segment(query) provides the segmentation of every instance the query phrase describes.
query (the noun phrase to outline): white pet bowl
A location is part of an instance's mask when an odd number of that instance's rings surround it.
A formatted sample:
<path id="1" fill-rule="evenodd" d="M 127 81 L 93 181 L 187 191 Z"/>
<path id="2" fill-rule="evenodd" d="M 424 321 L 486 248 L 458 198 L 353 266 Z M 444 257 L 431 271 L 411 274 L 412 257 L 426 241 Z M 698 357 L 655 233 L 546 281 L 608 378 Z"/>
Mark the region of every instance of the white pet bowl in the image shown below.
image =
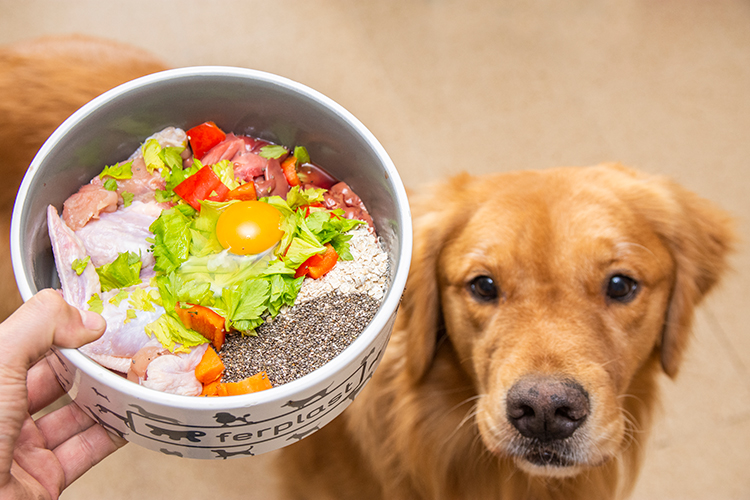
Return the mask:
<path id="1" fill-rule="evenodd" d="M 259 454 L 289 445 L 318 430 L 345 409 L 372 376 L 386 346 L 406 280 L 412 249 L 411 221 L 406 195 L 397 171 L 382 146 L 360 122 L 334 101 L 300 84 L 278 76 L 252 70 L 226 67 L 195 67 L 167 71 L 137 79 L 105 93 L 78 110 L 55 131 L 39 151 L 23 180 L 14 208 L 11 232 L 12 259 L 16 279 L 24 301 L 43 288 L 59 287 L 46 225 L 46 206 L 53 203 L 60 211 L 63 201 L 101 171 L 104 165 L 125 159 L 151 134 L 169 125 L 187 127 L 211 119 L 224 130 L 256 136 L 284 145 L 305 145 L 313 159 L 340 180 L 346 181 L 366 204 L 390 258 L 390 287 L 373 321 L 349 347 L 323 367 L 295 381 L 259 393 L 217 398 L 188 397 L 156 392 L 125 380 L 74 349 L 55 349 L 48 359 L 58 378 L 75 402 L 104 427 L 132 442 L 166 454 L 205 459 L 222 459 Z"/>

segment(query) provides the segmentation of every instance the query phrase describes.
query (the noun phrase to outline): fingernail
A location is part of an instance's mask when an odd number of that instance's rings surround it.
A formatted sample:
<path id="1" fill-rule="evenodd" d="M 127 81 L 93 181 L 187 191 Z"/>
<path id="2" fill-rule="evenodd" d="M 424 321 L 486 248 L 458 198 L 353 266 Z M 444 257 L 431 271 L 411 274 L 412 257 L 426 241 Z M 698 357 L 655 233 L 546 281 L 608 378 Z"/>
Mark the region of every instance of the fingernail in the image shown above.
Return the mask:
<path id="1" fill-rule="evenodd" d="M 92 331 L 99 331 L 105 328 L 106 324 L 104 318 L 100 315 L 94 312 L 81 310 L 79 310 L 84 327 Z"/>

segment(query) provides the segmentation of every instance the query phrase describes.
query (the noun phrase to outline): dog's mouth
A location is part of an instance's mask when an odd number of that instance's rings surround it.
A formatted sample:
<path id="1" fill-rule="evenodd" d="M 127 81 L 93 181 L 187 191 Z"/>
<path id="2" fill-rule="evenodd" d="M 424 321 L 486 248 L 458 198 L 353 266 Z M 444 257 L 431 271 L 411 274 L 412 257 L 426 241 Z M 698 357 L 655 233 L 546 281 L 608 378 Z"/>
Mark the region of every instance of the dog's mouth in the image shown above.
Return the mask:
<path id="1" fill-rule="evenodd" d="M 528 462 L 533 465 L 541 467 L 547 467 L 564 468 L 579 465 L 573 457 L 569 449 L 559 443 L 544 443 L 536 442 L 525 446 L 523 451 L 516 456 Z"/>
<path id="2" fill-rule="evenodd" d="M 607 460 L 604 456 L 593 456 L 588 451 L 582 439 L 575 436 L 562 440 L 544 441 L 517 436 L 505 450 L 507 454 L 514 458 L 519 467 L 529 473 L 535 475 L 553 477 L 568 477 L 578 474 L 581 470 L 591 467 L 600 465 Z"/>

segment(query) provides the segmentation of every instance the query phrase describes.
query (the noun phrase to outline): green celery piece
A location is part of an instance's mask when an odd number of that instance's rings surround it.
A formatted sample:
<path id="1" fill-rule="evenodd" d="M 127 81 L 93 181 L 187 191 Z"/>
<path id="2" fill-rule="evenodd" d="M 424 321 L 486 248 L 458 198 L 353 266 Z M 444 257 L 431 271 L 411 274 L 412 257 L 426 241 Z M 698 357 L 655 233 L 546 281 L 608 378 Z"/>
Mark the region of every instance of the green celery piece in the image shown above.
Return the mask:
<path id="1" fill-rule="evenodd" d="M 112 166 L 106 166 L 103 170 L 99 175 L 100 180 L 106 176 L 121 180 L 125 179 L 129 179 L 133 177 L 132 168 L 132 161 L 121 164 L 122 163 L 118 163 Z"/>
<path id="2" fill-rule="evenodd" d="M 104 189 L 108 190 L 109 191 L 116 191 L 118 187 L 117 182 L 113 179 L 111 178 L 104 181 L 103 185 Z"/>
<path id="3" fill-rule="evenodd" d="M 259 156 L 269 159 L 276 159 L 288 153 L 288 150 L 282 146 L 270 144 L 262 147 L 259 152 Z"/>
<path id="4" fill-rule="evenodd" d="M 87 256 L 83 259 L 75 259 L 70 267 L 76 272 L 76 274 L 80 276 L 88 265 L 90 261 L 90 256 Z"/>
<path id="5" fill-rule="evenodd" d="M 258 325 L 262 323 L 261 315 L 267 311 L 267 302 L 270 296 L 271 287 L 269 281 L 265 279 L 248 279 L 232 289 L 226 288 L 222 291 L 222 295 L 227 311 L 227 325 L 229 328 L 233 327 L 241 331 L 248 333 L 256 327 L 250 327 L 254 322 L 261 321 Z"/>
<path id="6" fill-rule="evenodd" d="M 134 194 L 130 192 L 126 191 L 123 191 L 122 193 L 123 203 L 123 207 L 127 207 L 131 205 L 134 199 Z"/>
<path id="7" fill-rule="evenodd" d="M 162 149 L 158 153 L 159 157 L 162 161 L 165 166 L 170 170 L 178 169 L 182 170 L 182 160 L 181 153 L 186 148 L 167 147 Z"/>
<path id="8" fill-rule="evenodd" d="M 160 170 L 167 167 L 161 157 L 160 153 L 162 149 L 157 140 L 152 138 L 147 141 L 142 147 L 143 159 L 149 173 L 152 173 L 156 170 Z"/>
<path id="9" fill-rule="evenodd" d="M 294 151 L 294 156 L 296 157 L 300 164 L 310 163 L 310 157 L 308 152 L 304 146 L 295 146 Z"/>

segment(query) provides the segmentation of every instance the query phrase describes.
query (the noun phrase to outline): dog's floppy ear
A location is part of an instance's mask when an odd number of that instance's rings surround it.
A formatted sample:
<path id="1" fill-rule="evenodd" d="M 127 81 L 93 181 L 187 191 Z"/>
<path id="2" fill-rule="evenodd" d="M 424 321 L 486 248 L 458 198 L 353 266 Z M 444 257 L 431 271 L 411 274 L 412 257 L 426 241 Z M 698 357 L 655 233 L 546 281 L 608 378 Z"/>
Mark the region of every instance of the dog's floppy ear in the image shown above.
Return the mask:
<path id="1" fill-rule="evenodd" d="M 677 374 L 689 337 L 695 308 L 718 281 L 727 269 L 727 258 L 735 240 L 734 225 L 730 216 L 710 202 L 667 179 L 660 177 L 634 175 L 638 177 L 637 184 L 646 189 L 636 189 L 641 195 L 634 201 L 636 210 L 643 214 L 669 248 L 675 267 L 675 273 L 660 345 L 661 362 L 665 372 L 672 378 Z"/>
<path id="2" fill-rule="evenodd" d="M 466 207 L 461 211 L 459 190 L 469 182 L 470 176 L 464 173 L 443 184 L 434 186 L 412 201 L 414 235 L 413 251 L 408 279 L 401 306 L 399 327 L 406 330 L 406 362 L 409 375 L 415 380 L 419 380 L 428 370 L 434 356 L 437 336 L 442 320 L 438 279 L 438 264 L 441 252 L 447 240 L 454 235 L 465 216 Z"/>

